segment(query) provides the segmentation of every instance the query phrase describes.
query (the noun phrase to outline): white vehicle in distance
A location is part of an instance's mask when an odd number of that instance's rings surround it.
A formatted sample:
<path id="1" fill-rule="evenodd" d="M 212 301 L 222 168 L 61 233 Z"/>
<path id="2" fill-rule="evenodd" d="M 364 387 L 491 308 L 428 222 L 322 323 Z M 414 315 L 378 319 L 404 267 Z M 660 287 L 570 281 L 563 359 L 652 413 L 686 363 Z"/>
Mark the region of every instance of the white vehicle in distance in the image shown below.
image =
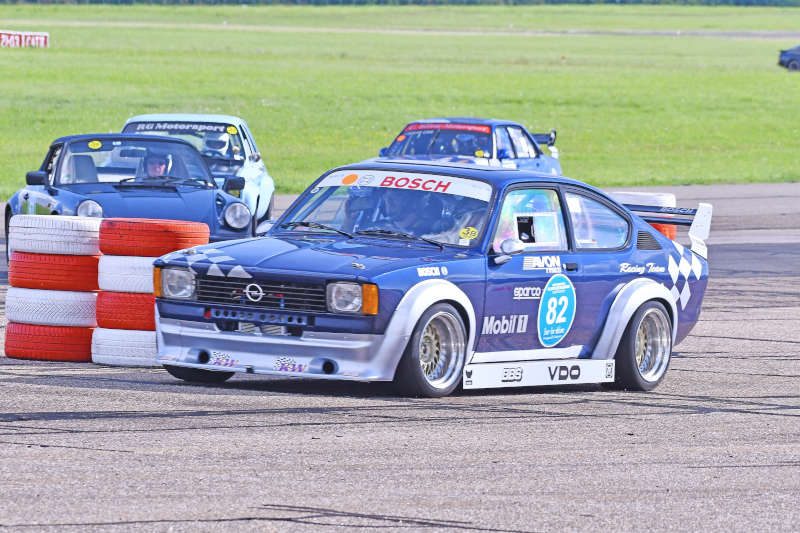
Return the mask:
<path id="1" fill-rule="evenodd" d="M 146 114 L 132 117 L 124 124 L 122 132 L 127 133 L 173 136 L 186 140 L 195 146 L 205 159 L 219 186 L 224 182 L 226 176 L 236 176 L 244 178 L 245 182 L 244 188 L 238 192 L 240 198 L 254 215 L 253 229 L 257 227 L 259 222 L 269 219 L 272 214 L 275 187 L 274 182 L 268 173 L 263 160 L 245 120 L 235 116 L 210 114 Z"/>

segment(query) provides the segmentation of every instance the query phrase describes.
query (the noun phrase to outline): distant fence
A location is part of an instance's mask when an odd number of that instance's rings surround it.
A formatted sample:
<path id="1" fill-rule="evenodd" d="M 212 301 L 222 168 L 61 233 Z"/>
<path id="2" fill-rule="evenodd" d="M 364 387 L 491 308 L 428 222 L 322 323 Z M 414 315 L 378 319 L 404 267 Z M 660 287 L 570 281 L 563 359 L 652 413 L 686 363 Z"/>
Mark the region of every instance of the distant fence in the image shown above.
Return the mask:
<path id="1" fill-rule="evenodd" d="M 129 4 L 182 5 L 296 5 L 438 5 L 505 5 L 588 4 L 667 5 L 739 6 L 757 6 L 796 7 L 800 6 L 800 0 L 0 0 L 0 4 Z"/>

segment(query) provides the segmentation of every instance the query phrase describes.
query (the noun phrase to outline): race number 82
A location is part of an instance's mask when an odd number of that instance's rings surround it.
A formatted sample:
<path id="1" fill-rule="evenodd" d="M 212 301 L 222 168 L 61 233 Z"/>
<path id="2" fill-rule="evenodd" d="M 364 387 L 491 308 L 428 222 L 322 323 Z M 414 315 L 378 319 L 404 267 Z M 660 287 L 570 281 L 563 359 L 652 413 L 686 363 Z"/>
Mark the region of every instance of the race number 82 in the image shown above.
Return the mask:
<path id="1" fill-rule="evenodd" d="M 549 279 L 542 293 L 537 325 L 539 340 L 543 347 L 551 347 L 560 343 L 568 333 L 574 321 L 576 309 L 576 295 L 574 287 L 570 279 L 562 274 L 556 274 Z"/>

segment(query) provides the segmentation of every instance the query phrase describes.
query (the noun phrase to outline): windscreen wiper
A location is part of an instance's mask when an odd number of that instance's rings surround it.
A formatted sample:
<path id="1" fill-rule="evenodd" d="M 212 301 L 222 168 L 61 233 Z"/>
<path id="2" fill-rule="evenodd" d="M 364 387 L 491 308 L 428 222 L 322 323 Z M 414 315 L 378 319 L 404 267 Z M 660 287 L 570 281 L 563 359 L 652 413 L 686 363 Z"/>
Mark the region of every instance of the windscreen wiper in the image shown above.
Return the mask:
<path id="1" fill-rule="evenodd" d="M 380 235 L 395 236 L 415 240 L 420 240 L 438 247 L 444 251 L 444 247 L 442 243 L 423 237 L 412 235 L 414 234 L 405 233 L 391 230 L 381 229 L 368 229 L 366 230 L 360 230 L 355 233 L 359 235 Z"/>
<path id="2" fill-rule="evenodd" d="M 280 227 L 283 228 L 306 227 L 315 229 L 319 229 L 331 231 L 347 236 L 349 238 L 353 238 L 353 235 L 349 233 L 339 229 L 333 227 L 318 223 L 309 221 L 294 221 L 281 224 Z"/>

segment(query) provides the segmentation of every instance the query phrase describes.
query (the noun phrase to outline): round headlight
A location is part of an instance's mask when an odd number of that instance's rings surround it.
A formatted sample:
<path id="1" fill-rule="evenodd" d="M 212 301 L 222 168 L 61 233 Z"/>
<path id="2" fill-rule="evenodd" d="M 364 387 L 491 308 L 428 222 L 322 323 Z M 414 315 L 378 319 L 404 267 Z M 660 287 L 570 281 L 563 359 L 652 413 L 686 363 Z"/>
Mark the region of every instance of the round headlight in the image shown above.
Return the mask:
<path id="1" fill-rule="evenodd" d="M 89 217 L 94 217 L 99 218 L 103 216 L 103 211 L 101 205 L 95 201 L 91 200 L 85 200 L 79 204 L 76 213 L 78 216 Z"/>
<path id="2" fill-rule="evenodd" d="M 235 229 L 242 229 L 248 226 L 251 220 L 252 215 L 248 208 L 245 204 L 237 202 L 229 205 L 225 210 L 224 217 L 226 224 Z"/>
<path id="3" fill-rule="evenodd" d="M 161 272 L 161 282 L 162 296 L 167 298 L 190 299 L 194 297 L 195 289 L 195 278 L 193 273 L 189 270 L 174 268 L 163 268 Z"/>

